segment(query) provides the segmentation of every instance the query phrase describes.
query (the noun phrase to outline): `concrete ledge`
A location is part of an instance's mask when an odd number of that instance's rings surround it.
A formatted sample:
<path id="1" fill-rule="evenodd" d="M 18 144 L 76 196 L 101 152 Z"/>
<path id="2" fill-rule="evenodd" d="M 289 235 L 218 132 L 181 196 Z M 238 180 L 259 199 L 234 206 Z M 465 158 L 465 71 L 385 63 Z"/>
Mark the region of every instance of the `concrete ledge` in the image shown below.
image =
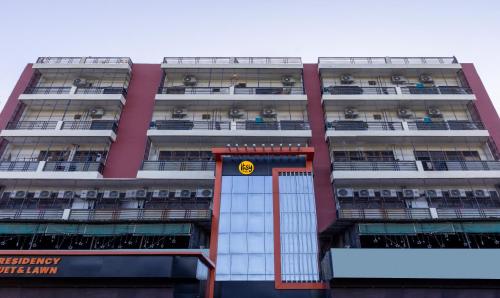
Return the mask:
<path id="1" fill-rule="evenodd" d="M 116 101 L 122 103 L 120 104 L 125 104 L 126 101 L 124 96 L 121 94 L 22 94 L 19 96 L 19 100 L 24 102 L 39 101 L 53 100 L 62 101 L 72 101 L 74 100 L 103 102 L 108 101 Z"/>
<path id="2" fill-rule="evenodd" d="M 170 179 L 174 180 L 178 179 L 185 180 L 215 180 L 214 171 L 147 171 L 139 170 L 137 174 L 137 179 Z"/>

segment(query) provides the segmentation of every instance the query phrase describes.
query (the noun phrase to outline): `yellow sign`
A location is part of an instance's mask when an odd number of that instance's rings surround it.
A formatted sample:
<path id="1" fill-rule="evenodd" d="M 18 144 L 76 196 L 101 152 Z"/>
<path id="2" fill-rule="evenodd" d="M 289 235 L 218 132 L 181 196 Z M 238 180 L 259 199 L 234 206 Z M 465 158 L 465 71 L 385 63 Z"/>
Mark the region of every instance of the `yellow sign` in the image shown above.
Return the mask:
<path id="1" fill-rule="evenodd" d="M 244 175 L 249 175 L 253 172 L 255 168 L 253 163 L 249 161 L 243 161 L 239 164 L 238 168 L 240 173 Z"/>

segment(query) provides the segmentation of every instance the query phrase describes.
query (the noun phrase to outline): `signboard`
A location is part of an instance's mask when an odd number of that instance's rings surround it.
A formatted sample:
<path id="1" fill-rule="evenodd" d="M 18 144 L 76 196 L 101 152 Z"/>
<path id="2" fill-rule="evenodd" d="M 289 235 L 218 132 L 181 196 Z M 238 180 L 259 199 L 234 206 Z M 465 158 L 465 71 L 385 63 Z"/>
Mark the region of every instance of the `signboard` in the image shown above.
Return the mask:
<path id="1" fill-rule="evenodd" d="M 248 175 L 252 174 L 255 169 L 255 167 L 253 163 L 251 161 L 245 160 L 240 163 L 238 167 L 239 172 L 244 175 Z"/>

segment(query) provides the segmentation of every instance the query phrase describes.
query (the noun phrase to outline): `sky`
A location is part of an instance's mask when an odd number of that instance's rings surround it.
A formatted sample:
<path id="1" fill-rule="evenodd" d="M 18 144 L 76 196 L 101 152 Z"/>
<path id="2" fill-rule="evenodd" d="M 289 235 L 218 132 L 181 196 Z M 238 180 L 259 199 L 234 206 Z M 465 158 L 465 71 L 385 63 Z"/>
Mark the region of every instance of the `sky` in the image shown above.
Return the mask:
<path id="1" fill-rule="evenodd" d="M 4 104 L 26 64 L 35 61 L 38 56 L 127 56 L 137 63 L 160 63 L 164 56 L 300 56 L 305 63 L 316 62 L 318 56 L 456 56 L 460 62 L 474 63 L 498 111 L 500 111 L 500 0 L 440 0 L 398 1 L 380 0 L 376 1 L 336 0 L 325 1 L 267 0 L 238 1 L 152 0 L 87 0 L 83 1 L 57 0 L 3 0 L 0 4 L 0 106 Z"/>

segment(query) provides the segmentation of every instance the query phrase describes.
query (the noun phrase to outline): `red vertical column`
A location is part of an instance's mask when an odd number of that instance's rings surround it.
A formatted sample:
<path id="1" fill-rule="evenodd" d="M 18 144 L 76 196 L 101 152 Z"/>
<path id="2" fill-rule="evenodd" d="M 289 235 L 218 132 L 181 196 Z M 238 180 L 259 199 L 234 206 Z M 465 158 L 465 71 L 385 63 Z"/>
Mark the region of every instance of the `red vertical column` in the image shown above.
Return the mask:
<path id="1" fill-rule="evenodd" d="M 20 77 L 6 103 L 0 115 L 0 129 L 4 129 L 11 118 L 16 111 L 17 105 L 18 107 L 19 102 L 18 98 L 24 91 L 29 84 L 34 72 L 32 68 L 32 64 L 28 64 L 24 69 Z"/>
<path id="2" fill-rule="evenodd" d="M 490 98 L 474 66 L 472 63 L 462 63 L 462 69 L 465 77 L 470 87 L 475 95 L 477 99 L 475 105 L 480 115 L 481 120 L 485 126 L 488 130 L 497 147 L 500 146 L 500 119 Z"/>
<path id="3" fill-rule="evenodd" d="M 159 64 L 133 64 L 132 69 L 132 76 L 128 90 L 126 103 L 122 111 L 119 124 L 117 139 L 111 146 L 104 171 L 103 177 L 107 178 L 135 178 L 142 162 L 147 141 L 147 133 L 154 109 L 155 97 L 162 76 L 162 72 Z"/>
<path id="4" fill-rule="evenodd" d="M 304 64 L 304 72 L 303 70 L 304 83 L 308 101 L 308 110 L 309 120 L 312 132 L 311 146 L 315 148 L 315 153 L 313 162 L 314 182 L 316 201 L 316 209 L 318 220 L 318 231 L 324 231 L 336 219 L 336 207 L 334 199 L 332 186 L 330 178 L 331 174 L 331 164 L 328 144 L 325 140 L 325 123 L 323 107 L 321 100 L 322 96 L 321 91 L 321 84 L 317 64 Z"/>

